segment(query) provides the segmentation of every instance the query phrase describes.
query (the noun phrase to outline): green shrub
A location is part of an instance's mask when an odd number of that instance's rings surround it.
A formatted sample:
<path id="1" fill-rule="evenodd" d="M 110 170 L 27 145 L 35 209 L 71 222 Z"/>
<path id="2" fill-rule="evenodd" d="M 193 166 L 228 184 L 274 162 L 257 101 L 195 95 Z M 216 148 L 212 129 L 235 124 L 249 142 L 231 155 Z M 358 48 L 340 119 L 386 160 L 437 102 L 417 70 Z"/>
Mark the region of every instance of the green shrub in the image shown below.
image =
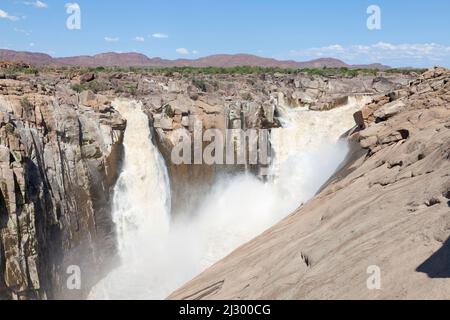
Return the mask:
<path id="1" fill-rule="evenodd" d="M 14 134 L 15 130 L 15 126 L 13 124 L 9 123 L 8 122 L 5 126 L 5 131 L 9 134 Z"/>
<path id="2" fill-rule="evenodd" d="M 206 81 L 194 78 L 192 81 L 192 84 L 200 90 L 204 92 L 208 91 L 207 90 L 207 85 Z"/>
<path id="3" fill-rule="evenodd" d="M 27 116 L 32 115 L 32 114 L 34 110 L 34 105 L 29 101 L 27 97 L 24 97 L 21 101 L 21 107 L 22 107 L 24 111 Z"/>
<path id="4" fill-rule="evenodd" d="M 78 93 L 80 93 L 88 89 L 83 85 L 81 84 L 75 84 L 71 86 L 71 89 L 77 92 Z"/>
<path id="5" fill-rule="evenodd" d="M 25 68 L 21 71 L 25 74 L 35 75 L 35 76 L 39 74 L 39 73 L 38 69 L 34 68 L 35 67 L 31 67 L 29 68 Z"/>
<path id="6" fill-rule="evenodd" d="M 87 89 L 88 89 L 92 91 L 95 93 L 99 93 L 100 92 L 109 90 L 110 88 L 108 84 L 95 80 L 86 84 Z"/>
<path id="7" fill-rule="evenodd" d="M 250 92 L 247 92 L 243 93 L 241 97 L 243 98 L 241 99 L 248 101 L 252 101 L 253 99 L 253 97 Z"/>
<path id="8" fill-rule="evenodd" d="M 125 86 L 127 92 L 131 94 L 131 95 L 135 95 L 137 91 L 137 85 L 129 85 Z"/>
<path id="9" fill-rule="evenodd" d="M 170 104 L 166 104 L 168 105 L 164 106 L 164 113 L 167 117 L 172 118 L 175 116 L 175 113 L 173 109 Z"/>

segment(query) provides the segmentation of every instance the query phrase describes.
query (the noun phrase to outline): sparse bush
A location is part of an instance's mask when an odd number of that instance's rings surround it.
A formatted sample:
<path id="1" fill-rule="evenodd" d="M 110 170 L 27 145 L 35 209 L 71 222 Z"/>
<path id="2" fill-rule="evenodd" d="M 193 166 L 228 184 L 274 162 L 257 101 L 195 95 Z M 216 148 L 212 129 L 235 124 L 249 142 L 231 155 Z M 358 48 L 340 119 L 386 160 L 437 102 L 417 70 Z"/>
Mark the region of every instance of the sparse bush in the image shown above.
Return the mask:
<path id="1" fill-rule="evenodd" d="M 126 88 L 128 93 L 132 94 L 130 95 L 135 95 L 137 91 L 137 85 L 127 85 Z"/>
<path id="2" fill-rule="evenodd" d="M 71 86 L 71 89 L 77 92 L 78 93 L 80 93 L 88 89 L 83 85 L 81 84 L 75 84 Z"/>
<path id="3" fill-rule="evenodd" d="M 415 73 L 417 74 L 421 74 L 428 70 L 426 69 L 414 69 L 416 68 L 404 69 L 393 68 L 391 69 L 386 70 L 387 73 L 395 74 L 396 73 L 404 74 L 406 75 Z"/>
<path id="4" fill-rule="evenodd" d="M 33 67 L 28 67 L 30 68 L 25 68 L 21 71 L 25 74 L 35 75 L 35 76 L 39 74 L 39 73 L 38 69 L 37 69 Z"/>
<path id="5" fill-rule="evenodd" d="M 5 128 L 5 131 L 9 134 L 14 134 L 15 130 L 15 126 L 13 124 L 9 123 L 7 123 L 4 128 Z"/>
<path id="6" fill-rule="evenodd" d="M 252 101 L 253 99 L 253 97 L 250 92 L 246 92 L 241 95 L 242 99 L 248 101 Z"/>
<path id="7" fill-rule="evenodd" d="M 175 113 L 173 109 L 170 104 L 167 104 L 164 108 L 164 113 L 167 117 L 172 118 L 175 116 Z"/>
<path id="8" fill-rule="evenodd" d="M 88 89 L 94 92 L 94 93 L 98 93 L 100 92 L 109 90 L 110 88 L 107 84 L 96 80 L 95 80 L 86 84 L 87 89 Z"/>
<path id="9" fill-rule="evenodd" d="M 34 105 L 29 101 L 27 97 L 24 97 L 21 101 L 21 106 L 27 116 L 32 115 L 32 114 L 34 110 Z"/>
<path id="10" fill-rule="evenodd" d="M 200 90 L 204 92 L 208 91 L 207 90 L 207 85 L 206 81 L 194 78 L 192 81 L 192 84 Z"/>

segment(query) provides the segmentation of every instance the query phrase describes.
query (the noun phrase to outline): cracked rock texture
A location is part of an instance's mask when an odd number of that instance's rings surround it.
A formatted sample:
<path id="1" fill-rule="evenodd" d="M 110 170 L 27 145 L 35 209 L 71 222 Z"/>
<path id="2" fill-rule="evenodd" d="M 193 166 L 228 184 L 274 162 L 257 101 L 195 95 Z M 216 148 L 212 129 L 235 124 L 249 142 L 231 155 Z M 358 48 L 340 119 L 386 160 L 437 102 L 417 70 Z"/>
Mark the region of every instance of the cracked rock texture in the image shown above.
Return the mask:
<path id="1" fill-rule="evenodd" d="M 101 274 L 115 250 L 114 230 L 110 216 L 110 194 L 117 175 L 120 157 L 122 134 L 126 124 L 117 113 L 104 107 L 84 105 L 76 93 L 58 84 L 59 79 L 48 77 L 39 81 L 29 80 L 0 80 L 0 299 L 47 299 L 83 298 Z M 81 290 L 68 290 L 67 283 L 72 264 L 81 268 Z"/>
<path id="2" fill-rule="evenodd" d="M 313 199 L 284 220 L 252 241 L 246 244 L 171 295 L 170 299 L 343 299 L 450 299 L 450 71 L 435 67 L 404 88 L 377 97 L 357 115 L 359 130 L 349 138 L 360 146 L 326 187 Z M 379 267 L 381 286 L 379 290 L 369 290 L 367 284 L 374 266 Z"/>

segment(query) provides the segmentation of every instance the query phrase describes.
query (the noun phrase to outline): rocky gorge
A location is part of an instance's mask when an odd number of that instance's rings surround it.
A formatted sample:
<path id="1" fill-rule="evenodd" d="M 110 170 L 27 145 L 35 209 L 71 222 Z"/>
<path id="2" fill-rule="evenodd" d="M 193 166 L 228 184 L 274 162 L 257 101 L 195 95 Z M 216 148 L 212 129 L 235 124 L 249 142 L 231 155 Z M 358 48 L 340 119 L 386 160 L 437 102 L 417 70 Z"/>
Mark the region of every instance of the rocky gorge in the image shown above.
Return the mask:
<path id="1" fill-rule="evenodd" d="M 360 146 L 316 197 L 278 224 L 243 246 L 171 295 L 173 299 L 449 299 L 449 203 L 450 97 L 450 72 L 442 68 L 433 68 L 403 88 L 376 97 L 354 116 L 360 128 L 348 137 Z M 376 287 L 370 286 L 373 274 L 380 278 Z"/>
<path id="2" fill-rule="evenodd" d="M 171 162 L 171 151 L 181 135 L 193 135 L 195 119 L 200 119 L 203 129 L 275 129 L 282 126 L 280 113 L 283 108 L 302 108 L 322 112 L 345 106 L 351 97 L 368 96 L 372 102 L 355 115 L 356 128 L 349 139 L 368 151 L 345 165 L 312 201 L 262 235 L 239 249 L 171 296 L 177 298 L 288 298 L 350 296 L 365 294 L 359 286 L 348 289 L 351 284 L 345 276 L 337 277 L 335 272 L 362 280 L 365 276 L 365 265 L 370 259 L 362 253 L 371 251 L 382 270 L 395 270 L 386 277 L 399 277 L 412 267 L 403 261 L 413 262 L 412 256 L 425 259 L 428 253 L 446 241 L 445 216 L 448 206 L 445 172 L 448 159 L 448 70 L 434 68 L 423 75 L 380 72 L 376 75 L 336 76 L 273 73 L 193 75 L 113 71 L 82 71 L 78 68 L 27 74 L 0 77 L 0 299 L 84 299 L 95 285 L 120 263 L 117 258 L 117 236 L 112 215 L 113 192 L 123 164 L 124 154 L 123 141 L 128 122 L 113 105 L 117 98 L 141 101 L 155 141 L 166 163 L 171 189 L 171 215 L 178 216 L 194 211 L 220 174 L 245 170 L 245 166 L 205 165 L 176 165 Z M 74 265 L 86 270 L 80 291 L 67 289 L 68 268 Z M 386 296 L 415 297 L 421 294 L 399 281 Z M 417 273 L 424 290 L 432 290 L 438 298 L 445 296 L 442 285 L 435 286 Z M 362 269 L 350 270 L 350 266 L 359 263 Z M 426 263 L 419 270 L 430 270 L 430 265 Z M 257 175 L 259 166 L 250 169 Z M 12 65 L 4 64 L 6 70 Z"/>

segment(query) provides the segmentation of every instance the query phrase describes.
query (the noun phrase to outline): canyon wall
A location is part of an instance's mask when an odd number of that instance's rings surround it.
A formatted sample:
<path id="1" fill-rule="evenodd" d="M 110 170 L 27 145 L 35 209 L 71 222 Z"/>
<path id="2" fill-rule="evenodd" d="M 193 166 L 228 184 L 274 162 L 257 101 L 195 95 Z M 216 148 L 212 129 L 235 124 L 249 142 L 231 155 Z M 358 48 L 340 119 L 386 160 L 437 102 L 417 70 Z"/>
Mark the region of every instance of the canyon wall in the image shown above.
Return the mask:
<path id="1" fill-rule="evenodd" d="M 185 134 L 192 138 L 194 119 L 201 119 L 203 129 L 216 128 L 222 131 L 228 128 L 244 128 L 268 129 L 280 127 L 278 106 L 307 107 L 316 110 L 325 110 L 344 105 L 350 96 L 373 95 L 399 88 L 414 77 L 390 74 L 383 77 L 361 76 L 350 78 L 273 74 L 249 75 L 199 75 L 190 80 L 179 74 L 161 75 L 134 73 L 79 73 L 70 71 L 64 74 L 50 72 L 35 76 L 26 75 L 0 80 L 0 299 L 56 299 L 85 298 L 93 285 L 106 275 L 117 263 L 115 227 L 111 215 L 112 191 L 121 169 L 123 134 L 127 123 L 110 104 L 116 96 L 141 100 L 153 129 L 156 133 L 154 142 L 160 149 L 167 163 L 171 182 L 173 212 L 187 211 L 202 199 L 218 175 L 244 170 L 244 166 L 173 165 L 170 158 L 171 151 L 179 136 Z M 81 290 L 69 290 L 67 284 L 74 270 L 71 266 L 81 267 Z"/>
<path id="2" fill-rule="evenodd" d="M 59 78 L 36 81 L 3 80 L 0 84 L 0 191 L 0 299 L 27 299 L 82 298 L 96 281 L 115 252 L 114 228 L 110 216 L 110 197 L 120 166 L 122 133 L 126 124 L 115 111 L 103 105 L 96 109 L 82 105 L 76 93 L 58 84 Z M 90 274 L 83 273 L 81 290 L 67 291 L 66 282 L 70 275 L 70 265 L 79 266 L 83 271 L 90 270 Z"/>

